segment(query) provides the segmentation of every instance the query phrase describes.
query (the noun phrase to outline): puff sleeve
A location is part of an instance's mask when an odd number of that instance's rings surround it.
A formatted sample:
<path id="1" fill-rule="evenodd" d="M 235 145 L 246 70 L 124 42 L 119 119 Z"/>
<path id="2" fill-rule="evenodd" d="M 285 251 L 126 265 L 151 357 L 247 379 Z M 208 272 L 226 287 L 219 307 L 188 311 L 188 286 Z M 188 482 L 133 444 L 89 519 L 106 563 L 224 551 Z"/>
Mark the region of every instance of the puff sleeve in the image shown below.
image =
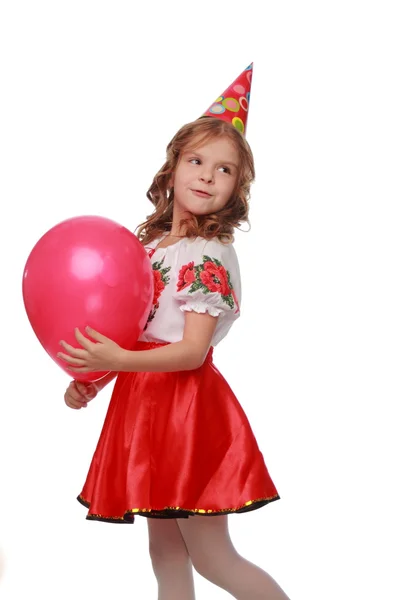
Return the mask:
<path id="1" fill-rule="evenodd" d="M 235 250 L 231 244 L 227 245 L 215 240 L 208 241 L 197 237 L 196 240 L 189 242 L 179 254 L 178 263 L 178 274 L 174 296 L 179 305 L 181 311 L 194 311 L 200 313 L 208 312 L 212 316 L 219 317 L 232 322 L 240 315 L 241 287 L 239 267 Z"/>

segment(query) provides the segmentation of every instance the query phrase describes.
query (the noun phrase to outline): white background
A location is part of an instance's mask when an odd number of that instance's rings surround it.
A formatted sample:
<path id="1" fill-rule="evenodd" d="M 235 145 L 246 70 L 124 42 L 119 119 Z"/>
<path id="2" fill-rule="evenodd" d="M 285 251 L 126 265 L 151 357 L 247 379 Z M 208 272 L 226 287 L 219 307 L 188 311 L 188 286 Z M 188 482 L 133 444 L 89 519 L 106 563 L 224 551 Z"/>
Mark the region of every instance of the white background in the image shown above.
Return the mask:
<path id="1" fill-rule="evenodd" d="M 42 234 L 63 219 L 88 213 L 110 217 L 132 229 L 152 211 L 145 194 L 164 158 L 166 144 L 181 125 L 198 117 L 253 60 L 254 74 L 247 136 L 256 157 L 257 179 L 251 198 L 251 233 L 238 233 L 236 244 L 242 270 L 244 294 L 242 317 L 216 351 L 216 361 L 246 410 L 282 500 L 252 513 L 230 517 L 232 536 L 240 553 L 269 571 L 293 600 L 399 599 L 399 442 L 395 411 L 399 396 L 399 68 L 399 24 L 395 2 L 380 1 L 166 2 L 42 1 L 3 0 L 0 11 L 1 292 L 0 509 L 0 593 L 3 600 L 40 599 L 128 598 L 155 599 L 157 594 L 147 550 L 146 520 L 138 517 L 134 526 L 85 521 L 86 510 L 74 500 L 82 487 L 112 391 L 107 389 L 85 410 L 73 411 L 65 407 L 62 396 L 70 379 L 52 362 L 35 337 L 24 310 L 21 289 L 22 272 L 30 250 Z M 225 598 L 229 595 L 196 576 L 198 598 Z"/>

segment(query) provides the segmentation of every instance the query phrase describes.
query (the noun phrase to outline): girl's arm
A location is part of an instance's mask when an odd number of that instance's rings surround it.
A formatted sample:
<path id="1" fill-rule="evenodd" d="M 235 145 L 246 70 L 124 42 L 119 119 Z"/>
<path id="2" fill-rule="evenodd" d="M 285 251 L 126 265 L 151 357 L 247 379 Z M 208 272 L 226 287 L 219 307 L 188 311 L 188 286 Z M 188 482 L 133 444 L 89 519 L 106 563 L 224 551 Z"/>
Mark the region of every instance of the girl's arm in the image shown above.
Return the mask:
<path id="1" fill-rule="evenodd" d="M 181 341 L 150 350 L 138 351 L 124 351 L 121 356 L 121 362 L 119 371 L 144 372 L 170 372 L 196 369 L 202 365 L 208 353 L 216 326 L 218 317 L 211 316 L 207 313 L 202 314 L 193 312 L 185 312 L 185 323 L 183 337 Z"/>

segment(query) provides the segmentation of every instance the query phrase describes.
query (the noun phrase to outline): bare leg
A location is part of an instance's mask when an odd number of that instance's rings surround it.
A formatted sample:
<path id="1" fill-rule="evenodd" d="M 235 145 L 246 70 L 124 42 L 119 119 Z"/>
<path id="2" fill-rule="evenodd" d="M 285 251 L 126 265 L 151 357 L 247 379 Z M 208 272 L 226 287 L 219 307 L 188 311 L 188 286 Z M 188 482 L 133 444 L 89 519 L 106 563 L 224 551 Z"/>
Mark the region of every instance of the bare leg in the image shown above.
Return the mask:
<path id="1" fill-rule="evenodd" d="M 154 572 L 158 583 L 158 600 L 195 600 L 195 596 L 192 564 L 184 541 L 179 528 L 175 519 L 165 519 L 148 519 L 149 541 L 149 550 Z"/>
<path id="2" fill-rule="evenodd" d="M 205 517 L 197 515 L 186 520 L 177 520 L 184 539 L 194 567 L 202 576 L 228 592 L 238 600 L 289 600 L 287 596 L 270 575 L 261 569 L 240 556 L 235 549 L 230 538 L 228 527 L 228 516 L 213 516 Z"/>

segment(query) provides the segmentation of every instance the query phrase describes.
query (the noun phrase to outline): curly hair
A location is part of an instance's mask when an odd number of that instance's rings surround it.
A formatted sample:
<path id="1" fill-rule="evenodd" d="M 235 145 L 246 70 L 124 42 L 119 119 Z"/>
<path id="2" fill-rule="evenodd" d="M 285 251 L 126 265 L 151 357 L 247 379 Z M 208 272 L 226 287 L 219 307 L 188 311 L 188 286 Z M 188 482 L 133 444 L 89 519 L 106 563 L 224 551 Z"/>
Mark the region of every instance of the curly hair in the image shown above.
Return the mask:
<path id="1" fill-rule="evenodd" d="M 203 117 L 185 125 L 178 131 L 168 145 L 167 150 L 166 162 L 155 176 L 146 196 L 156 208 L 148 218 L 136 228 L 137 236 L 142 244 L 146 244 L 165 233 L 171 230 L 172 225 L 174 190 L 170 188 L 171 176 L 177 167 L 181 154 L 189 149 L 193 150 L 205 143 L 216 138 L 226 137 L 233 143 L 239 154 L 239 170 L 235 188 L 231 197 L 225 206 L 220 210 L 212 214 L 204 215 L 191 215 L 180 223 L 189 238 L 199 236 L 209 240 L 216 237 L 223 242 L 230 242 L 234 240 L 233 231 L 243 223 L 249 223 L 248 215 L 249 211 L 250 187 L 255 178 L 255 172 L 253 155 L 250 147 L 244 137 L 233 125 L 213 117 Z"/>

